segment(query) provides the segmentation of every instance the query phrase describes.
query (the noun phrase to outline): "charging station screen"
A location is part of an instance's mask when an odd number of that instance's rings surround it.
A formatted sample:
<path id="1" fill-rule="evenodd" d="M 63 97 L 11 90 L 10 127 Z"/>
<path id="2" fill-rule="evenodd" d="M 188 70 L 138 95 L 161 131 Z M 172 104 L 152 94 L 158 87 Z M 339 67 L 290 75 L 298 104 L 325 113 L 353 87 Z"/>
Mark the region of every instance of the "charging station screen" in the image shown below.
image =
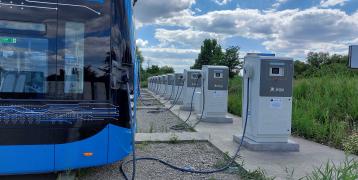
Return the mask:
<path id="1" fill-rule="evenodd" d="M 280 69 L 278 68 L 272 68 L 272 74 L 280 74 Z"/>

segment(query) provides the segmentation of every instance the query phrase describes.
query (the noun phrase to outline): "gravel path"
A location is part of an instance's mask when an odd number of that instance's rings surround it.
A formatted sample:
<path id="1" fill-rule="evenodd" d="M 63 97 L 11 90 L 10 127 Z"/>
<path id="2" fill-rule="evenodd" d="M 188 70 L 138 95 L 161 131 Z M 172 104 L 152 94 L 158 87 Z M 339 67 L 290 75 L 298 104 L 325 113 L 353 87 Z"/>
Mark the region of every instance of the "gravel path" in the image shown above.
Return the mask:
<path id="1" fill-rule="evenodd" d="M 184 122 L 171 112 L 167 110 L 163 109 L 158 110 L 154 109 L 138 109 L 137 112 L 137 132 L 140 133 L 152 133 L 165 132 L 163 133 L 172 132 L 184 132 L 182 131 L 178 131 L 170 129 L 170 127 L 179 124 L 183 123 Z M 192 131 L 188 129 L 187 129 L 183 131 Z"/>
<path id="2" fill-rule="evenodd" d="M 153 106 L 161 107 L 165 106 L 162 104 L 157 100 L 153 99 L 147 100 L 143 98 L 143 99 L 138 100 L 138 105 L 139 107 L 144 106 Z"/>
<path id="3" fill-rule="evenodd" d="M 169 144 L 163 143 L 143 144 L 137 145 L 137 156 L 148 156 L 160 158 L 178 166 L 203 170 L 217 168 L 225 164 L 225 156 L 219 151 L 206 142 L 197 142 L 193 143 L 187 143 Z M 141 180 L 157 179 L 161 180 L 192 179 L 205 179 L 212 180 L 216 179 L 225 180 L 231 180 L 240 179 L 236 172 L 227 172 L 229 171 L 213 174 L 204 175 L 179 172 L 158 163 L 150 161 L 137 161 L 137 170 L 136 179 Z M 119 170 L 120 162 L 115 164 L 96 168 L 92 168 L 81 170 L 82 175 L 78 179 L 91 180 L 95 180 L 102 179 L 106 180 L 119 179 L 124 179 Z M 125 169 L 127 174 L 131 175 L 131 163 Z"/>

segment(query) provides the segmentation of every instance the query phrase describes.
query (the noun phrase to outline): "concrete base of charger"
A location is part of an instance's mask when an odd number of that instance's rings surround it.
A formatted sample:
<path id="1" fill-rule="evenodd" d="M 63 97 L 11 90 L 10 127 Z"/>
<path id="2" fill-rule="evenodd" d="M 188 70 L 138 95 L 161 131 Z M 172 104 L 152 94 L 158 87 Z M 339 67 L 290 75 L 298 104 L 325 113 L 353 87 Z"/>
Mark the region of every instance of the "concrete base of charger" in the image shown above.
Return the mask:
<path id="1" fill-rule="evenodd" d="M 299 152 L 299 144 L 289 139 L 287 143 L 259 143 L 252 140 L 246 137 L 245 137 L 243 142 L 243 146 L 247 149 L 253 151 L 261 151 L 280 152 Z M 236 143 L 240 143 L 242 138 L 242 135 L 234 135 L 234 137 L 233 138 Z"/>
<path id="2" fill-rule="evenodd" d="M 182 106 L 181 105 L 180 110 L 185 111 L 193 111 L 194 109 L 194 107 L 186 106 Z"/>
<path id="3" fill-rule="evenodd" d="M 233 123 L 233 118 L 229 117 L 225 116 L 227 117 L 202 117 L 201 122 L 216 123 Z M 197 114 L 197 119 L 200 120 L 201 116 L 201 114 Z"/>
<path id="4" fill-rule="evenodd" d="M 175 102 L 176 101 L 172 100 L 169 102 L 172 104 L 176 103 L 174 104 L 178 105 L 182 105 L 183 103 L 184 102 L 179 100 Z"/>

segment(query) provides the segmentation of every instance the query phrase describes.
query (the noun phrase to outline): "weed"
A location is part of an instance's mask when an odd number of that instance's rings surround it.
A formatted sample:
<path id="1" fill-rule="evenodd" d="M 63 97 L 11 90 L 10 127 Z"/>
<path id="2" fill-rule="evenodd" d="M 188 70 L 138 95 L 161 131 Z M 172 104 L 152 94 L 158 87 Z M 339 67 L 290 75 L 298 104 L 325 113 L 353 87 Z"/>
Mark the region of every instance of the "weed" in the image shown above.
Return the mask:
<path id="1" fill-rule="evenodd" d="M 148 148 L 149 142 L 148 141 L 144 141 L 138 144 L 136 144 L 136 148 L 141 150 L 145 150 L 146 148 L 147 146 Z"/>
<path id="2" fill-rule="evenodd" d="M 313 172 L 302 179 L 311 180 L 354 180 L 358 179 L 358 163 L 357 159 L 350 159 L 350 161 L 347 157 L 346 159 L 340 166 L 336 166 L 334 163 L 329 161 L 320 167 L 319 168 L 315 168 Z"/>
<path id="3" fill-rule="evenodd" d="M 84 168 L 82 169 L 78 169 L 76 172 L 76 176 L 77 178 L 75 179 L 79 179 L 83 177 L 88 174 L 91 170 L 90 168 Z"/>
<path id="4" fill-rule="evenodd" d="M 354 133 L 354 134 L 350 136 L 345 140 L 343 144 L 344 150 L 348 153 L 354 154 L 358 155 L 358 133 Z"/>
<path id="5" fill-rule="evenodd" d="M 154 131 L 154 123 L 152 121 L 150 124 L 149 133 L 153 133 Z"/>
<path id="6" fill-rule="evenodd" d="M 172 144 L 176 144 L 180 141 L 178 141 L 178 136 L 176 134 L 172 134 L 169 140 L 169 143 Z"/>

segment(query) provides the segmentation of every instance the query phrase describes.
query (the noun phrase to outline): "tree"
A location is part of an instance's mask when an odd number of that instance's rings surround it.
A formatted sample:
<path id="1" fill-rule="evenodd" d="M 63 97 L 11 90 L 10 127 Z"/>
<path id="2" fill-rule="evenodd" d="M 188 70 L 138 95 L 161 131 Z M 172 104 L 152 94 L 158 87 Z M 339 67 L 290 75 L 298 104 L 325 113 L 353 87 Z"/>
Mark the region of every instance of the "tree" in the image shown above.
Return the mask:
<path id="1" fill-rule="evenodd" d="M 220 61 L 219 65 L 223 65 L 228 67 L 229 68 L 230 78 L 234 77 L 236 74 L 236 72 L 234 72 L 235 68 L 236 70 L 238 66 L 240 66 L 239 69 L 241 69 L 242 63 L 239 59 L 239 52 L 240 48 L 237 46 L 234 46 L 227 48 L 225 54 L 224 53 L 224 58 Z"/>
<path id="2" fill-rule="evenodd" d="M 294 62 L 294 77 L 297 78 L 301 75 L 303 75 L 305 71 L 306 72 L 310 67 L 310 65 L 304 62 L 297 60 L 295 61 Z"/>
<path id="3" fill-rule="evenodd" d="M 218 44 L 217 40 L 213 39 L 206 39 L 203 41 L 203 45 L 201 47 L 201 51 L 198 56 L 199 57 L 195 60 L 195 64 L 191 67 L 194 69 L 201 69 L 203 65 L 214 65 L 219 64 L 223 57 L 223 54 L 221 46 Z"/>
<path id="4" fill-rule="evenodd" d="M 166 66 L 164 66 L 160 68 L 161 75 L 162 74 L 174 73 L 174 68 L 172 67 Z"/>
<path id="5" fill-rule="evenodd" d="M 145 71 L 148 71 L 146 72 L 153 75 L 157 75 L 160 74 L 160 70 L 159 66 L 155 65 L 153 65 Z"/>
<path id="6" fill-rule="evenodd" d="M 307 56 L 307 60 L 308 64 L 314 67 L 318 68 L 323 64 L 327 64 L 325 63 L 329 62 L 329 53 L 319 52 L 320 53 L 314 52 L 309 52 Z"/>

